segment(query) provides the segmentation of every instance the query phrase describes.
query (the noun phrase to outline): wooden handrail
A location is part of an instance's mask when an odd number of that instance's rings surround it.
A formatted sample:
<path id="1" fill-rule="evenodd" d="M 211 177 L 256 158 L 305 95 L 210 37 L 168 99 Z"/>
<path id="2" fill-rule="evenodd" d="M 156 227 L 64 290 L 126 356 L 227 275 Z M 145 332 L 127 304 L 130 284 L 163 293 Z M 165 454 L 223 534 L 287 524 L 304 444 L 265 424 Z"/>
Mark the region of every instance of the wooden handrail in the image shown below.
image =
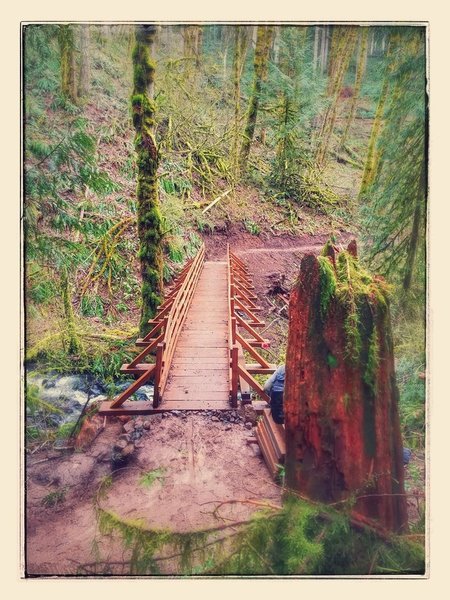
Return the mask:
<path id="1" fill-rule="evenodd" d="M 203 243 L 189 268 L 184 275 L 182 282 L 175 296 L 168 315 L 163 338 L 158 345 L 156 358 L 157 366 L 155 373 L 155 384 L 153 405 L 155 408 L 160 404 L 167 382 L 168 376 L 177 342 L 185 320 L 204 264 L 205 247 Z"/>
<path id="2" fill-rule="evenodd" d="M 195 258 L 190 260 L 178 275 L 168 296 L 158 308 L 154 319 L 148 321 L 154 326 L 144 338 L 137 340 L 137 345 L 145 347 L 130 363 L 122 367 L 122 372 L 138 375 L 138 379 L 119 395 L 111 404 L 110 408 L 117 409 L 133 394 L 153 377 L 154 381 L 154 390 L 153 407 L 156 408 L 160 404 L 163 391 L 167 382 L 167 378 L 176 344 L 190 304 L 203 265 L 205 250 L 203 243 Z M 156 347 L 156 360 L 154 364 L 142 362 Z"/>
<path id="3" fill-rule="evenodd" d="M 238 389 L 240 384 L 241 390 L 244 383 L 249 385 L 260 397 L 268 402 L 269 398 L 261 385 L 254 378 L 247 369 L 246 365 L 239 362 L 239 352 L 246 350 L 258 362 L 257 369 L 253 366 L 252 371 L 262 371 L 267 374 L 274 371 L 270 364 L 254 349 L 252 345 L 262 345 L 267 342 L 253 327 L 264 325 L 253 312 L 260 310 L 250 299 L 252 286 L 250 274 L 245 264 L 232 253 L 227 245 L 228 306 L 229 320 L 230 379 L 230 394 L 232 406 L 237 406 Z M 241 336 L 237 329 L 238 325 L 251 335 L 252 339 L 247 339 Z M 250 319 L 245 321 L 235 310 L 239 310 Z"/>

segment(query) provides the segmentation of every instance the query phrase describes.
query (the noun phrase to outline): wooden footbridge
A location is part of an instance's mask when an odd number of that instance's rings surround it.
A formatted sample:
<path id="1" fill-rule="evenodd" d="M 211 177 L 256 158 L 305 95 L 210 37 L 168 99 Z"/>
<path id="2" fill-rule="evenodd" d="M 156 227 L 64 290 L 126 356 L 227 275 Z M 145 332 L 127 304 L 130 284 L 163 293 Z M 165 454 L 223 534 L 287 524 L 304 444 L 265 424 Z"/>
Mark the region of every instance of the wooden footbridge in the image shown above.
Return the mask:
<path id="1" fill-rule="evenodd" d="M 121 371 L 133 375 L 136 379 L 115 400 L 101 404 L 100 415 L 148 414 L 169 410 L 194 410 L 211 409 L 228 410 L 237 407 L 239 396 L 243 402 L 249 401 L 252 389 L 262 400 L 270 400 L 261 385 L 253 378 L 254 374 L 271 374 L 276 369 L 256 350 L 270 345 L 256 330 L 266 325 L 256 316 L 259 311 L 250 273 L 244 263 L 227 248 L 227 261 L 211 262 L 205 260 L 205 249 L 203 244 L 195 258 L 190 260 L 178 276 L 157 311 L 155 318 L 150 321 L 152 329 L 145 337 L 136 341 L 136 346 L 143 348 L 130 363 L 123 365 Z M 135 392 L 151 380 L 154 386 L 153 400 L 145 401 L 132 400 Z"/>

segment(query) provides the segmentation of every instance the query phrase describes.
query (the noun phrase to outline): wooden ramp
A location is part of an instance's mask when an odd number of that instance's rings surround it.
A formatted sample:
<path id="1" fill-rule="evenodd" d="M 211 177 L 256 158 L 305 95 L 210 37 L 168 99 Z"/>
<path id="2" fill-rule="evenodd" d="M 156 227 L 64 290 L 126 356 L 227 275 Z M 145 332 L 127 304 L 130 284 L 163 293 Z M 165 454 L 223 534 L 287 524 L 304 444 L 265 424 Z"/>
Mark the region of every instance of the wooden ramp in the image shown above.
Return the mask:
<path id="1" fill-rule="evenodd" d="M 227 296 L 227 262 L 205 262 L 196 290 L 174 353 L 164 396 L 164 409 L 230 409 L 229 392 L 230 388 L 229 373 L 228 311 Z"/>
<path id="2" fill-rule="evenodd" d="M 284 426 L 275 423 L 270 414 L 270 409 L 265 409 L 262 414 L 262 417 L 259 421 L 256 431 L 256 435 L 260 448 L 269 471 L 274 479 L 278 479 L 280 475 L 280 466 L 284 465 L 286 451 Z"/>

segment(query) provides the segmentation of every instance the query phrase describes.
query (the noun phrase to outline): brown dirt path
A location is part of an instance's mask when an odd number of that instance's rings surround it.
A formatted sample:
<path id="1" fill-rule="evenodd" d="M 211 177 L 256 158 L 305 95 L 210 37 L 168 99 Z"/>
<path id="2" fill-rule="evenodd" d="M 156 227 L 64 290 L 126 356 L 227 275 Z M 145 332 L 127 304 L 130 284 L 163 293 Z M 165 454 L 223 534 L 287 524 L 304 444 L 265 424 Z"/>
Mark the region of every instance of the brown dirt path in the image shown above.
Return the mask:
<path id="1" fill-rule="evenodd" d="M 246 441 L 251 434 L 242 422 L 223 422 L 207 413 L 166 413 L 166 416 L 154 415 L 140 418 L 150 421 L 150 429 L 145 431 L 129 465 L 116 474 L 105 498 L 101 500 L 102 507 L 112 511 L 124 519 L 143 519 L 147 527 L 183 532 L 220 525 L 224 519 L 239 521 L 248 519 L 257 508 L 251 505 L 229 503 L 220 510 L 220 520 L 212 514 L 215 507 L 222 501 L 249 499 L 264 500 L 280 505 L 281 490 L 271 479 L 257 446 Z M 117 541 L 99 535 L 94 508 L 94 499 L 103 477 L 111 473 L 110 460 L 112 445 L 121 432 L 121 423 L 112 420 L 88 450 L 45 462 L 45 456 L 42 452 L 30 458 L 27 467 L 26 562 L 28 575 L 50 575 L 74 574 L 79 566 L 95 562 L 94 539 L 97 543 L 101 561 L 125 561 L 128 555 Z M 41 501 L 51 493 L 65 489 L 65 500 L 55 507 L 45 507 Z M 140 484 L 142 474 L 156 470 L 162 475 L 149 487 Z"/>

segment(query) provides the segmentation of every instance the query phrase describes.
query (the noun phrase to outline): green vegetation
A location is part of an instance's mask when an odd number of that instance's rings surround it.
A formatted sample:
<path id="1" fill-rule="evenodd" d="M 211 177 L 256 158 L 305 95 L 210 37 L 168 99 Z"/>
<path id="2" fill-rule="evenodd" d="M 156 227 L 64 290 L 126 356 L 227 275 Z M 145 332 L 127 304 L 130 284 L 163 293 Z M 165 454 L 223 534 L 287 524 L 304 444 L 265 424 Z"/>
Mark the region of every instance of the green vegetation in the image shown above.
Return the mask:
<path id="1" fill-rule="evenodd" d="M 41 504 L 47 508 L 53 508 L 64 502 L 66 497 L 66 487 L 58 490 L 51 492 L 42 498 Z"/>
<path id="2" fill-rule="evenodd" d="M 148 472 L 144 474 L 140 477 L 139 482 L 142 486 L 147 487 L 151 487 L 155 481 L 159 481 L 162 485 L 163 484 L 165 476 L 166 469 L 162 468 L 158 468 Z"/>
<path id="3" fill-rule="evenodd" d="M 143 520 L 127 520 L 104 508 L 96 506 L 100 534 L 117 537 L 122 543 L 127 557 L 123 573 L 132 574 L 177 574 L 232 575 L 356 575 L 365 574 L 378 575 L 420 574 L 424 572 L 424 553 L 422 545 L 405 538 L 393 536 L 389 539 L 383 539 L 370 529 L 354 524 L 346 514 L 322 505 L 314 505 L 294 497 L 286 497 L 282 510 L 270 508 L 255 514 L 248 522 L 237 526 L 233 523 L 219 527 L 182 533 L 148 527 Z M 99 555 L 96 568 L 98 573 L 104 572 L 104 564 Z M 78 572 L 85 572 L 82 566 Z M 169 556 L 172 562 L 166 563 Z"/>

